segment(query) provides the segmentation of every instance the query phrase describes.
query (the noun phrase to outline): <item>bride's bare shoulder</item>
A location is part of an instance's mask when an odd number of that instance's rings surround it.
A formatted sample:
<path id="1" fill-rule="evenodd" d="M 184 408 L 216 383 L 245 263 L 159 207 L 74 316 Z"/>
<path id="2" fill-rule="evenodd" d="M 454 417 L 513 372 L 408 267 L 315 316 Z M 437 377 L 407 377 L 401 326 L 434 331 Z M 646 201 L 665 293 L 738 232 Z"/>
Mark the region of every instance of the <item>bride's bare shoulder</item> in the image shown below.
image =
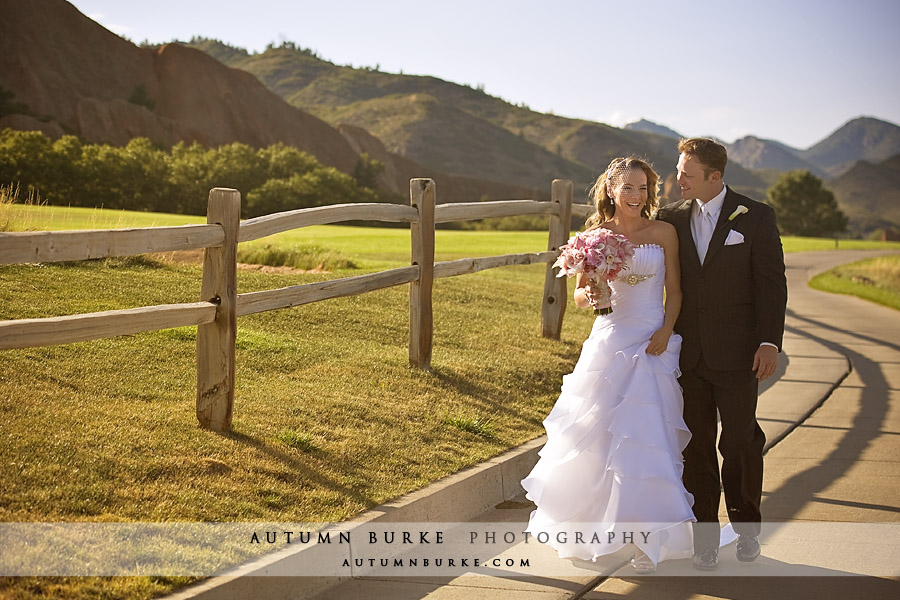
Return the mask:
<path id="1" fill-rule="evenodd" d="M 668 222 L 654 219 L 648 221 L 650 225 L 650 232 L 667 232 L 669 231 L 673 233 L 676 231 L 674 225 Z"/>
<path id="2" fill-rule="evenodd" d="M 670 223 L 664 221 L 652 220 L 648 232 L 653 242 L 665 247 L 673 243 L 677 244 L 677 232 L 674 226 Z"/>

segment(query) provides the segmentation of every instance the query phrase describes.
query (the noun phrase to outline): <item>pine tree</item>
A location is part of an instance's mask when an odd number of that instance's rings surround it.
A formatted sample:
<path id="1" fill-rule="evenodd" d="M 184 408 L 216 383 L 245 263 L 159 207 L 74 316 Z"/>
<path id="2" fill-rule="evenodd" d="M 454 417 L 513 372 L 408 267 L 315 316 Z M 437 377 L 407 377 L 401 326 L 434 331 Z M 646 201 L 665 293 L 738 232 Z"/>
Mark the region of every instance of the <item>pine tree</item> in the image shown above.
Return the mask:
<path id="1" fill-rule="evenodd" d="M 815 237 L 825 237 L 845 231 L 849 220 L 838 207 L 834 194 L 823 186 L 822 180 L 806 170 L 796 170 L 784 173 L 774 185 L 767 191 L 767 202 L 775 211 L 778 225 L 782 234 Z"/>

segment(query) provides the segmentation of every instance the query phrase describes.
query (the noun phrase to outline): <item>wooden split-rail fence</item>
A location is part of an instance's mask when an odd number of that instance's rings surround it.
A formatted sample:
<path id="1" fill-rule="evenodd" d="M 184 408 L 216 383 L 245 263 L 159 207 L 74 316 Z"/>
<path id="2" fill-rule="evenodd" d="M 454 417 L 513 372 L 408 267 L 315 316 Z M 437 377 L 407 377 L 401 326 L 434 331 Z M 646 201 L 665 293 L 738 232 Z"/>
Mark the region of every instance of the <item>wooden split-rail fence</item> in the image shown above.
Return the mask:
<path id="1" fill-rule="evenodd" d="M 558 340 L 567 299 L 566 279 L 557 277 L 551 266 L 569 235 L 572 214 L 584 217 L 594 210 L 586 205 L 572 205 L 572 182 L 554 179 L 549 202 L 521 200 L 436 204 L 434 180 L 411 179 L 409 206 L 393 204 L 340 204 L 278 213 L 240 221 L 240 193 L 235 189 L 217 188 L 210 190 L 206 225 L 80 231 L 0 232 L 0 265 L 70 261 L 205 248 L 200 302 L 151 306 L 56 317 L 0 321 L 0 350 L 72 343 L 176 327 L 197 326 L 197 417 L 201 427 L 224 433 L 230 429 L 234 402 L 236 317 L 409 284 L 409 363 L 416 367 L 429 369 L 432 351 L 432 289 L 434 279 L 461 275 L 504 266 L 547 263 L 541 318 L 541 335 Z M 341 279 L 240 294 L 236 287 L 237 244 L 299 228 L 355 220 L 411 223 L 411 266 Z M 440 223 L 522 215 L 550 215 L 548 251 L 462 259 L 435 263 L 435 224 Z"/>

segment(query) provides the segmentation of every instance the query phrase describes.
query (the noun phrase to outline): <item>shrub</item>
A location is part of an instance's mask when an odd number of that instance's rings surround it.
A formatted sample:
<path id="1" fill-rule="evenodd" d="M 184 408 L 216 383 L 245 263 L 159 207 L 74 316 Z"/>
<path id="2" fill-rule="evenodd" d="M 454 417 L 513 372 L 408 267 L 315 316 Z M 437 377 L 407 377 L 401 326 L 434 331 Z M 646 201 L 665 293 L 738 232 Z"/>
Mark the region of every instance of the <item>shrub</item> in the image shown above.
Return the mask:
<path id="1" fill-rule="evenodd" d="M 238 261 L 244 263 L 273 266 L 283 266 L 306 270 L 319 270 L 330 271 L 340 269 L 352 269 L 358 267 L 354 262 L 341 256 L 338 252 L 314 246 L 307 246 L 292 248 L 288 248 L 266 244 L 261 246 L 238 247 Z"/>

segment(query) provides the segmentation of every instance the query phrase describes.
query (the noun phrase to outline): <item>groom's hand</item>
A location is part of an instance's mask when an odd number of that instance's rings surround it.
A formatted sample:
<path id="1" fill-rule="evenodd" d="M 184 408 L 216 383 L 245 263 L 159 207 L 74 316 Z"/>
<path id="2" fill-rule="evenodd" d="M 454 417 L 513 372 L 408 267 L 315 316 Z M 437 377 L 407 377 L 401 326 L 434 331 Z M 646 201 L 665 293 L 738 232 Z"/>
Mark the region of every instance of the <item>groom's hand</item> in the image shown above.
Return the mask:
<path id="1" fill-rule="evenodd" d="M 777 359 L 778 351 L 775 347 L 768 345 L 761 345 L 758 349 L 754 357 L 753 365 L 753 369 L 759 382 L 774 374 L 777 366 Z"/>

